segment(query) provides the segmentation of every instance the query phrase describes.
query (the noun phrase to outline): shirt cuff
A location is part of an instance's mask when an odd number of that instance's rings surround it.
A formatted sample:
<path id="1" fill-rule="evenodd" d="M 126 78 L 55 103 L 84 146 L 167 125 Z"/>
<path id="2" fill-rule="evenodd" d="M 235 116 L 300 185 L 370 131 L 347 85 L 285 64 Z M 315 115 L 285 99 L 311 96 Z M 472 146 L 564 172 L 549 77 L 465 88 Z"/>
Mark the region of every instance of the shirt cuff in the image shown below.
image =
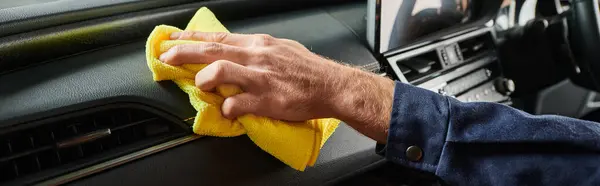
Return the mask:
<path id="1" fill-rule="evenodd" d="M 395 82 L 395 86 L 392 111 L 391 115 L 390 126 L 386 145 L 378 144 L 376 148 L 377 152 L 382 155 L 387 159 L 393 162 L 410 167 L 434 173 L 437 167 L 446 138 L 447 130 L 449 119 L 448 115 L 449 111 L 449 101 L 447 97 L 428 90 L 399 82 Z"/>

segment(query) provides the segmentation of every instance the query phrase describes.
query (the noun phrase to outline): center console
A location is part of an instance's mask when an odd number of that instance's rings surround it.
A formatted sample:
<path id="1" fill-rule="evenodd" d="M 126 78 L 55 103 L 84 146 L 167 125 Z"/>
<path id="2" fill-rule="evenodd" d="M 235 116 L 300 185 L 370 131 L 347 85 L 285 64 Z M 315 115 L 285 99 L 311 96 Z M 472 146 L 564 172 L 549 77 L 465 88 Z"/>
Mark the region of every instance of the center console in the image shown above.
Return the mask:
<path id="1" fill-rule="evenodd" d="M 505 78 L 498 57 L 494 35 L 493 22 L 489 23 L 501 5 L 488 1 L 473 1 L 469 0 L 461 1 L 448 0 L 434 1 L 414 1 L 374 0 L 369 2 L 367 24 L 367 37 L 372 50 L 380 56 L 380 64 L 385 67 L 386 73 L 391 77 L 402 82 L 407 83 L 467 102 L 479 101 L 511 104 L 510 94 L 515 90 L 515 85 L 512 80 Z"/>
<path id="2" fill-rule="evenodd" d="M 405 83 L 409 83 L 426 89 L 457 98 L 458 100 L 467 102 L 474 101 L 482 101 L 491 102 L 510 103 L 510 99 L 509 95 L 514 91 L 515 87 L 513 80 L 504 78 L 500 64 L 497 56 L 491 28 L 483 27 L 461 35 L 396 54 L 390 54 L 384 55 L 384 59 L 391 72 L 395 75 L 397 79 Z"/>

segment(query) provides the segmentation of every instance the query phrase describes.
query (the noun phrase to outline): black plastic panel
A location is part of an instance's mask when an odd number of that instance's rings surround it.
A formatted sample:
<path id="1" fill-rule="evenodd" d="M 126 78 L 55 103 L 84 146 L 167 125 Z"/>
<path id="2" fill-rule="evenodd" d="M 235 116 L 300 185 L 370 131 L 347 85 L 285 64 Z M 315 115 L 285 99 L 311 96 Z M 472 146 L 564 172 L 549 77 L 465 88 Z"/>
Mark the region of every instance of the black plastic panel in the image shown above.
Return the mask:
<path id="1" fill-rule="evenodd" d="M 567 79 L 559 83 L 542 90 L 537 94 L 536 106 L 534 114 L 551 114 L 564 116 L 577 118 L 583 116 L 579 113 L 585 108 L 589 91 L 581 87 L 577 86 Z"/>
<path id="2" fill-rule="evenodd" d="M 347 63 L 354 65 L 365 65 L 371 63 L 378 62 L 377 61 L 358 37 L 343 23 L 337 20 L 324 10 L 319 9 L 315 10 L 297 12 L 261 18 L 252 19 L 224 24 L 233 32 L 246 33 L 267 33 L 276 37 L 293 39 L 298 41 L 314 52 L 340 62 Z M 361 19 L 362 14 L 358 11 L 357 14 L 350 14 L 357 19 Z M 357 7 L 357 5 L 352 6 L 345 6 L 349 8 Z"/>
<path id="3" fill-rule="evenodd" d="M 218 16 L 221 21 L 230 21 L 311 7 L 328 5 L 345 0 L 288 0 L 284 1 L 270 0 L 216 0 L 199 2 L 190 0 L 151 0 L 143 1 L 121 0 L 115 0 L 108 3 L 104 1 L 61 1 L 27 7 L 18 7 L 14 9 L 0 10 L 0 75 L 9 71 L 25 68 L 32 65 L 53 60 L 65 56 L 84 52 L 100 48 L 133 42 L 147 37 L 156 25 L 163 24 L 184 27 L 189 20 L 199 8 L 205 6 L 211 9 Z M 14 10 L 22 10 L 19 14 Z M 34 53 L 36 55 L 22 55 Z"/>
<path id="4" fill-rule="evenodd" d="M 133 0 L 92 1 L 56 1 L 34 1 L 30 5 L 24 6 L 19 6 L 0 10 L 0 36 L 9 35 L 37 29 L 96 18 L 100 17 L 113 15 L 126 12 L 137 11 L 145 9 L 178 4 L 181 3 L 192 2 L 195 0 L 149 0 L 145 1 Z"/>
<path id="5" fill-rule="evenodd" d="M 375 142 L 359 134 L 345 125 L 341 125 L 330 139 L 324 146 L 318 159 L 315 167 L 308 168 L 302 173 L 289 167 L 258 148 L 246 137 L 226 138 L 202 138 L 187 144 L 143 159 L 85 179 L 75 182 L 74 185 L 318 185 L 357 170 L 382 159 L 373 152 Z"/>
<path id="6" fill-rule="evenodd" d="M 106 48 L 69 57 L 0 76 L 0 126 L 5 127 L 85 108 L 119 102 L 142 104 L 158 109 L 183 120 L 196 114 L 186 95 L 171 82 L 154 83 L 144 57 L 144 39 L 139 39 L 131 43 Z M 316 166 L 303 172 L 293 170 L 257 147 L 245 136 L 230 138 L 203 138 L 176 148 L 116 168 L 79 181 L 74 184 L 89 185 L 263 185 L 315 185 L 349 173 L 382 159 L 374 153 L 375 142 L 363 136 L 342 123 L 322 150 Z M 377 62 L 369 50 L 355 33 L 365 32 L 349 28 L 361 28 L 360 22 L 350 23 L 351 18 L 362 20 L 364 15 L 359 9 L 366 6 L 362 4 L 346 5 L 335 10 L 329 9 L 313 9 L 239 21 L 223 21 L 231 31 L 246 33 L 266 33 L 279 37 L 298 40 L 314 52 L 335 60 L 356 65 L 361 65 Z M 144 21 L 160 20 L 164 17 L 158 16 Z M 215 11 L 219 18 L 223 11 Z"/>
<path id="7" fill-rule="evenodd" d="M 26 70 L 0 76 L 0 127 L 6 127 L 11 125 L 90 107 L 117 102 L 135 102 L 151 106 L 175 115 L 179 118 L 195 116 L 195 111 L 190 105 L 187 96 L 173 82 L 166 82 L 158 83 L 154 82 L 145 61 L 144 41 L 134 43 L 93 52 L 42 65 Z"/>
<path id="8" fill-rule="evenodd" d="M 333 17 L 338 20 L 353 31 L 355 35 L 363 40 L 365 46 L 367 46 L 366 39 L 366 23 L 367 17 L 366 19 L 367 10 L 365 6 L 358 6 L 350 4 L 352 5 L 339 6 L 335 6 L 326 8 L 327 12 Z"/>
<path id="9" fill-rule="evenodd" d="M 94 1 L 62 0 L 58 1 L 45 2 L 41 1 L 27 6 L 21 6 L 5 9 L 0 9 L 0 36 L 4 36 L 53 26 L 115 15 L 155 8 L 202 1 L 217 4 L 244 5 L 245 6 L 230 6 L 229 10 L 234 10 L 240 8 L 257 8 L 252 11 L 239 12 L 236 14 L 231 14 L 228 18 L 234 17 L 243 18 L 238 16 L 264 15 L 264 14 L 302 8 L 319 5 L 337 3 L 348 0 L 288 0 L 284 1 L 272 0 L 124 0 Z M 198 5 L 192 5 L 188 8 L 196 7 Z"/>

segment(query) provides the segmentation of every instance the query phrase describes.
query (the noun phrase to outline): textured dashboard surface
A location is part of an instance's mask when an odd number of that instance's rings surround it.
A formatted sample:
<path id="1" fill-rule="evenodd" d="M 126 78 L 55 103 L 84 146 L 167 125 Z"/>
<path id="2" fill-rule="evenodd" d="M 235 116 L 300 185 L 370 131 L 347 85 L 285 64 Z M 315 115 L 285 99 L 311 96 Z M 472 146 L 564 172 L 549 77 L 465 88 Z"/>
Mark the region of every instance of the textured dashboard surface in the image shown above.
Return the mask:
<path id="1" fill-rule="evenodd" d="M 324 6 L 341 0 L 288 0 L 284 1 L 270 0 L 207 0 L 203 1 L 189 0 L 114 0 L 109 2 L 104 0 L 86 1 L 76 1 L 68 0 L 7 9 L 0 9 L 0 75 L 9 72 L 29 67 L 44 62 L 50 61 L 67 56 L 105 47 L 120 45 L 142 40 L 147 37 L 156 25 L 163 24 L 184 27 L 188 21 L 200 7 L 207 7 L 217 14 L 222 21 L 240 20 L 280 12 L 286 12 Z M 346 2 L 350 0 L 342 0 Z"/>
<path id="2" fill-rule="evenodd" d="M 79 0 L 29 0 L 29 2 L 25 1 L 17 2 L 2 2 L 7 4 L 0 5 L 0 36 L 4 36 L 42 28 L 46 28 L 63 24 L 120 14 L 155 8 L 188 3 L 205 2 L 209 2 L 215 4 L 245 4 L 250 6 L 240 6 L 239 8 L 253 7 L 253 11 L 239 12 L 231 17 L 274 12 L 272 8 L 276 7 L 284 11 L 294 7 L 299 8 L 309 6 L 343 2 L 348 0 L 288 0 L 284 1 L 272 0 L 87 0 L 83 1 Z M 255 7 L 251 5 L 263 5 Z"/>
<path id="3" fill-rule="evenodd" d="M 35 119 L 42 118 L 83 108 L 114 102 L 133 102 L 145 104 L 158 108 L 181 118 L 193 116 L 195 112 L 189 104 L 187 97 L 171 82 L 154 83 L 145 62 L 144 47 L 144 41 L 93 52 L 42 65 L 26 70 L 0 76 L 0 123 L 2 127 Z"/>
<path id="4" fill-rule="evenodd" d="M 0 76 L 0 126 L 4 126 L 27 121 L 109 102 L 134 102 L 146 104 L 164 110 L 181 118 L 186 118 L 194 115 L 193 107 L 189 106 L 187 98 L 173 83 L 167 82 L 156 83 L 152 81 L 151 74 L 146 65 L 144 54 L 144 41 L 138 41 L 133 43 L 108 48 L 70 57 L 24 70 L 11 73 Z M 301 11 L 235 22 L 224 23 L 232 32 L 251 33 L 267 33 L 279 37 L 297 40 L 316 53 L 338 61 L 355 65 L 363 65 L 377 61 L 358 38 L 342 23 L 323 10 L 316 10 Z M 356 7 L 364 6 L 364 4 L 345 5 L 350 10 Z M 352 15 L 361 20 L 363 15 L 359 12 Z"/>
<path id="5" fill-rule="evenodd" d="M 111 102 L 123 102 L 145 104 L 159 109 L 183 119 L 194 115 L 195 111 L 189 104 L 187 97 L 172 82 L 153 82 L 144 58 L 144 40 L 112 47 L 69 57 L 23 70 L 10 73 L 0 76 L 0 127 L 16 124 Z M 351 172 L 381 159 L 373 150 L 375 142 L 361 135 L 346 125 L 341 125 L 323 148 L 316 166 L 303 172 L 295 171 L 259 149 L 245 136 L 230 138 L 217 138 L 205 137 L 189 143 L 75 182 L 84 185 L 184 185 L 213 184 L 226 185 L 236 184 L 253 185 L 312 185 L 330 180 Z M 233 22 L 223 22 L 231 31 L 245 33 L 267 33 L 275 36 L 297 40 L 313 51 L 329 58 L 354 65 L 364 65 L 377 61 L 355 33 L 364 33 L 359 23 L 353 20 L 364 20 L 364 4 L 353 4 L 330 9 L 317 9 L 287 13 Z"/>
<path id="6" fill-rule="evenodd" d="M 225 26 L 233 32 L 246 33 L 267 33 L 277 37 L 292 39 L 298 41 L 314 52 L 338 61 L 354 65 L 366 65 L 377 61 L 363 43 L 361 39 L 356 36 L 350 28 L 346 26 L 348 20 L 340 19 L 331 15 L 335 14 L 348 13 L 346 19 L 352 18 L 358 20 L 363 20 L 364 13 L 365 9 L 363 4 L 357 5 L 347 5 L 340 9 L 328 11 L 319 9 L 315 10 L 290 13 L 260 18 L 251 19 L 230 23 L 225 23 Z M 363 32 L 366 27 L 363 23 L 363 28 L 356 28 L 358 32 Z M 363 11 L 356 11 L 357 7 L 362 8 Z"/>

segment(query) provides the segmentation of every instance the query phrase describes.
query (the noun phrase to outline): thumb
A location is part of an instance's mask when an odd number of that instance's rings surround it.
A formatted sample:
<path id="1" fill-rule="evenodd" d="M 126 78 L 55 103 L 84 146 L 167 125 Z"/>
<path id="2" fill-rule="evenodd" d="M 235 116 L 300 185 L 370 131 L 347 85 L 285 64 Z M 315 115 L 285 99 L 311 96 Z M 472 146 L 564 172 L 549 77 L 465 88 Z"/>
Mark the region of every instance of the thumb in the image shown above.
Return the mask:
<path id="1" fill-rule="evenodd" d="M 225 99 L 222 105 L 222 112 L 223 116 L 229 119 L 234 119 L 238 117 L 246 114 L 253 113 L 256 111 L 257 105 L 257 98 L 253 95 L 249 93 L 241 93 Z"/>

